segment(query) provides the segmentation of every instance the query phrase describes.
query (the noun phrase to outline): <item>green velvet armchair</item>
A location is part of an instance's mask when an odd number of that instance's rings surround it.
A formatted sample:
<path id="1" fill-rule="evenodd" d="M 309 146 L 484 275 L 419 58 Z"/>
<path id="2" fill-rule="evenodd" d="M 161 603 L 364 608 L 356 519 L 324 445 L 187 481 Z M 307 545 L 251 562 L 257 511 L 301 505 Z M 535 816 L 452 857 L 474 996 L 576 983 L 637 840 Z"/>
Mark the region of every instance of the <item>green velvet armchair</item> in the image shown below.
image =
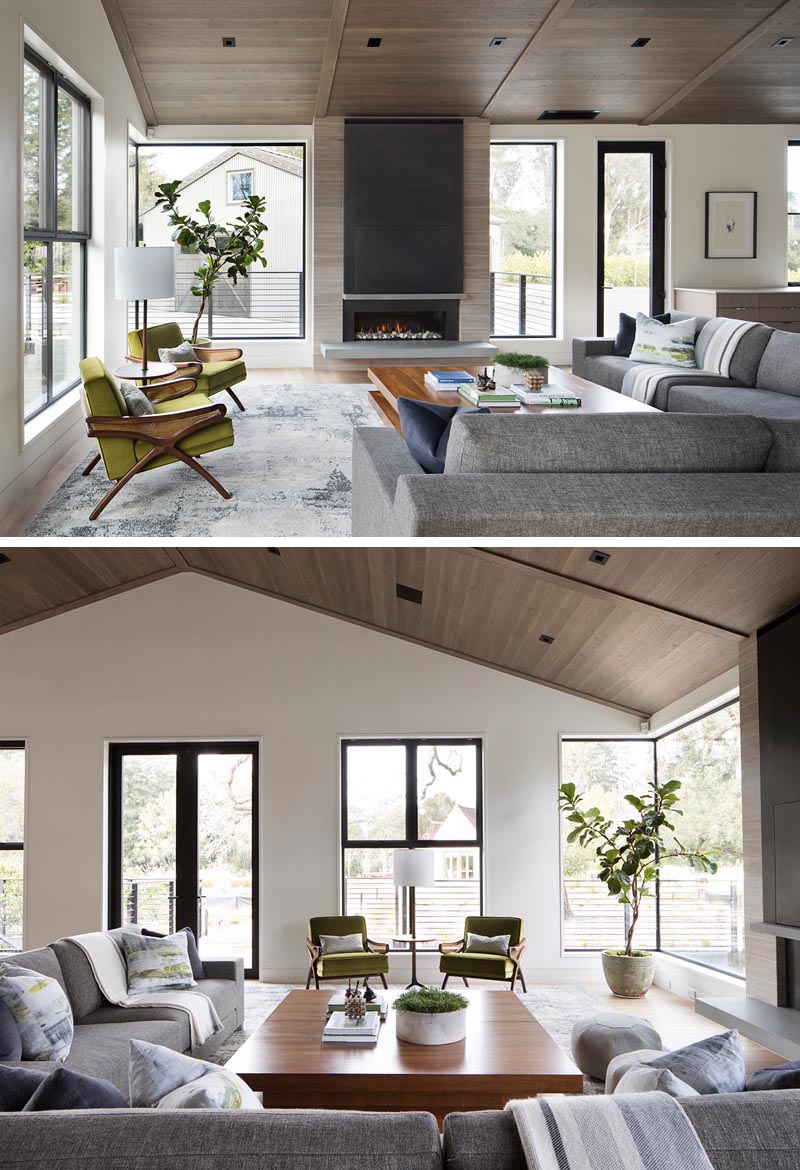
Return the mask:
<path id="1" fill-rule="evenodd" d="M 194 377 L 197 381 L 197 389 L 209 397 L 227 391 L 240 410 L 245 411 L 244 405 L 231 387 L 247 379 L 247 369 L 242 357 L 242 350 L 237 348 L 210 348 L 198 346 L 194 348 L 198 359 L 196 363 L 179 364 L 179 370 L 182 375 Z M 147 337 L 148 361 L 159 361 L 159 348 L 178 348 L 186 339 L 179 324 L 174 321 L 149 327 Z M 143 359 L 142 330 L 132 330 L 128 335 L 129 359 L 137 363 Z"/>
<path id="2" fill-rule="evenodd" d="M 451 975 L 460 977 L 467 986 L 469 977 L 509 982 L 512 992 L 519 977 L 523 991 L 527 990 L 520 962 L 526 944 L 523 920 L 515 917 L 474 916 L 466 918 L 463 938 L 454 942 L 440 944 L 440 973 L 445 974 L 441 988 L 445 988 Z M 509 934 L 510 942 L 506 954 L 466 952 L 467 937 L 470 933 L 490 937 Z"/>
<path id="3" fill-rule="evenodd" d="M 154 413 L 136 417 L 130 416 L 118 383 L 99 358 L 93 357 L 80 361 L 82 383 L 81 400 L 89 437 L 97 439 L 99 450 L 82 473 L 88 476 L 101 459 L 112 486 L 90 515 L 93 522 L 122 488 L 137 474 L 178 462 L 185 464 L 200 475 L 227 500 L 232 496 L 195 457 L 234 445 L 234 433 L 225 405 L 211 403 L 205 394 L 198 393 L 196 379 L 189 377 L 154 380 L 142 389 L 153 405 Z"/>
<path id="4" fill-rule="evenodd" d="M 318 991 L 321 980 L 363 978 L 367 981 L 370 976 L 380 976 L 384 989 L 388 987 L 386 976 L 389 968 L 388 943 L 377 943 L 368 938 L 365 918 L 361 916 L 327 916 L 310 918 L 308 928 L 307 948 L 311 960 L 305 989 L 310 989 L 312 978 Z M 320 936 L 341 936 L 361 934 L 363 951 L 324 954 L 320 942 Z"/>

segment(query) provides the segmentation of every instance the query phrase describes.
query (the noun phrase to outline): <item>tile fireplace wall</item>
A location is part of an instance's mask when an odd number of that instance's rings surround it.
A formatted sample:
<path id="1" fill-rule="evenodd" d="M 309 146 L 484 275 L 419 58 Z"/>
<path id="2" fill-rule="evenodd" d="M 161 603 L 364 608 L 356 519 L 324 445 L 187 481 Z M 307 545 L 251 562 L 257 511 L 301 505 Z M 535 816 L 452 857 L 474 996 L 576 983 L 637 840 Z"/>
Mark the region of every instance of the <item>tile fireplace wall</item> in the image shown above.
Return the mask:
<path id="1" fill-rule="evenodd" d="M 313 335 L 315 368 L 347 369 L 365 367 L 365 360 L 327 360 L 319 352 L 320 341 L 342 341 L 343 253 L 343 196 L 344 118 L 325 118 L 314 123 L 314 256 Z M 468 340 L 489 340 L 489 209 L 490 123 L 483 119 L 465 118 L 464 123 L 464 289 L 467 297 L 460 304 L 461 338 Z M 430 365 L 430 359 L 407 360 L 407 364 Z"/>

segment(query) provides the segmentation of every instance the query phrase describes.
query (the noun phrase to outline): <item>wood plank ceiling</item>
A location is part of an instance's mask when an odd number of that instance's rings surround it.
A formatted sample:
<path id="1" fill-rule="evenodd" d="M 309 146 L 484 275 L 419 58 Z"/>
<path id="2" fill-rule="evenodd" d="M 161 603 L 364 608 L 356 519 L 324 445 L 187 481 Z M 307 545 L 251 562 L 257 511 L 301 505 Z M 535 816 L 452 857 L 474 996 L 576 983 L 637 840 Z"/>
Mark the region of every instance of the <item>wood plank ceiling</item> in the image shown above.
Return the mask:
<path id="1" fill-rule="evenodd" d="M 592 562 L 588 548 L 283 548 L 278 555 L 266 548 L 191 548 L 179 549 L 12 549 L 9 563 L 0 566 L 0 634 L 174 573 L 196 572 L 349 621 L 646 717 L 736 665 L 742 639 L 800 602 L 800 548 L 614 548 L 606 565 Z M 397 598 L 397 583 L 422 591 L 422 604 Z"/>
<path id="2" fill-rule="evenodd" d="M 600 109 L 598 121 L 608 123 L 692 122 L 790 122 L 800 120 L 800 0 L 509 0 L 308 0 L 230 0 L 223 6 L 212 0 L 102 0 L 146 116 L 150 124 L 239 125 L 309 124 L 316 115 L 485 116 L 498 123 L 531 123 L 546 109 Z M 797 38 L 785 48 L 771 48 L 781 35 Z M 236 49 L 222 48 L 222 36 L 236 37 Z M 650 37 L 644 49 L 631 48 L 633 40 Z M 500 47 L 489 47 L 493 37 L 507 38 Z M 367 47 L 370 38 L 381 38 L 380 47 Z"/>

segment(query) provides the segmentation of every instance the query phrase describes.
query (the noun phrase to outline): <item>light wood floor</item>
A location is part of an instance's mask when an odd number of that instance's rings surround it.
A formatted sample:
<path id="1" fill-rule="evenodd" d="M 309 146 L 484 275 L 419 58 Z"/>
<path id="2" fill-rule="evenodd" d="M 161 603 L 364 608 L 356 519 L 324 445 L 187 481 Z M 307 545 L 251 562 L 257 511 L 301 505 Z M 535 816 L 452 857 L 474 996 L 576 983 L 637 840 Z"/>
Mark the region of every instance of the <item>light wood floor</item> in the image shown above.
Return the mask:
<path id="1" fill-rule="evenodd" d="M 85 465 L 96 451 L 96 442 L 83 437 L 72 446 L 28 494 L 23 501 L 0 521 L 0 537 L 18 537 L 51 499 L 77 466 Z M 368 382 L 366 369 L 350 369 L 341 371 L 304 368 L 272 368 L 268 369 L 250 369 L 248 378 L 261 383 L 316 384 L 352 384 Z M 219 400 L 226 402 L 234 416 L 238 411 L 224 394 Z M 97 468 L 92 474 L 103 477 L 102 468 Z M 247 406 L 244 393 L 241 394 Z"/>

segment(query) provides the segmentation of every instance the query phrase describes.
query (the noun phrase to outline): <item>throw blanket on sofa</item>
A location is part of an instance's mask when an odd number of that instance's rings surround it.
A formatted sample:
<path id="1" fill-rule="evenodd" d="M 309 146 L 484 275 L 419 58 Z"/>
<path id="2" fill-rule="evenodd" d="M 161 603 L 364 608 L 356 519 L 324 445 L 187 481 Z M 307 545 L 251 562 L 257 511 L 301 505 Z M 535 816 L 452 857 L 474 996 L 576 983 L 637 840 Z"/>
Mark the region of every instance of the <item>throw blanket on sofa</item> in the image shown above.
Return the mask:
<path id="1" fill-rule="evenodd" d="M 99 987 L 105 997 L 113 1004 L 124 1007 L 161 1006 L 177 1009 L 189 1015 L 191 1026 L 192 1049 L 198 1047 L 222 1028 L 218 1014 L 211 1000 L 203 993 L 193 989 L 174 989 L 134 994 L 128 993 L 127 969 L 124 956 L 120 948 L 109 934 L 102 932 L 93 932 L 82 935 L 69 936 L 68 940 L 80 947 L 87 957 Z"/>
<path id="2" fill-rule="evenodd" d="M 626 373 L 622 387 L 622 393 L 646 404 L 652 404 L 660 380 L 667 377 L 689 382 L 697 378 L 698 372 L 728 378 L 730 374 L 730 366 L 741 339 L 758 323 L 719 317 L 709 320 L 700 331 L 695 344 L 696 369 L 683 371 L 679 366 L 655 365 L 638 363 Z"/>
<path id="3" fill-rule="evenodd" d="M 529 1170 L 714 1170 L 690 1122 L 677 1100 L 661 1092 L 619 1096 L 570 1096 L 511 1101 L 505 1107 L 513 1113 Z"/>

